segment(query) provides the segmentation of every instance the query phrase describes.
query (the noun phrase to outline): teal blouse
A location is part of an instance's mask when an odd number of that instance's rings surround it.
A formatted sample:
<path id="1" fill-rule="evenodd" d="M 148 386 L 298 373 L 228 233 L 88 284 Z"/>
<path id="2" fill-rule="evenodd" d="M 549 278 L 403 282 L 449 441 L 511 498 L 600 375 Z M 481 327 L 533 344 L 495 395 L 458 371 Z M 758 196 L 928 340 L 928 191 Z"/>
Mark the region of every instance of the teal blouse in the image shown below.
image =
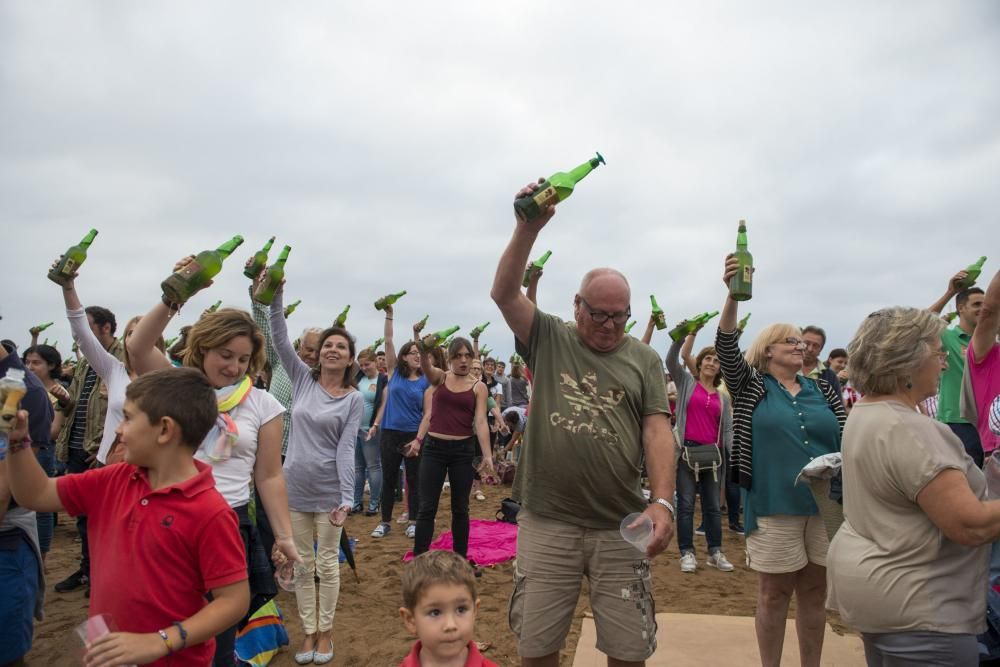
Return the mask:
<path id="1" fill-rule="evenodd" d="M 770 374 L 763 375 L 766 393 L 753 412 L 752 429 L 754 482 L 751 491 L 744 490 L 745 528 L 746 535 L 757 529 L 757 517 L 776 515 L 814 515 L 819 512 L 807 485 L 794 485 L 795 479 L 803 467 L 814 457 L 840 451 L 841 439 L 837 418 L 815 381 L 801 376 L 796 377 L 802 388 L 794 397 Z"/>

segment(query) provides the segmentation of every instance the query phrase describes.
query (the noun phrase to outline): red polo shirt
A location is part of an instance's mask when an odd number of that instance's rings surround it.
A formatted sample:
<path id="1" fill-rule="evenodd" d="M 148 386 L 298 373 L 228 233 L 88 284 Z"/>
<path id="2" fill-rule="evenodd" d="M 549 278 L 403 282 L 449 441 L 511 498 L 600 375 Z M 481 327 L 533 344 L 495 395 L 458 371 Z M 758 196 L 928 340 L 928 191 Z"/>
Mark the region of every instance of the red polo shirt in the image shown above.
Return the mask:
<path id="1" fill-rule="evenodd" d="M 470 641 L 468 647 L 469 651 L 464 667 L 498 667 L 496 664 L 484 658 L 479 651 L 474 641 Z M 399 667 L 421 667 L 420 657 L 419 657 L 422 647 L 422 643 L 418 640 L 413 646 L 411 651 L 401 663 Z"/>
<path id="2" fill-rule="evenodd" d="M 154 491 L 150 488 L 147 470 L 123 463 L 58 478 L 56 491 L 69 515 L 87 515 L 91 566 L 90 615 L 110 613 L 120 632 L 151 633 L 191 617 L 206 605 L 205 592 L 247 579 L 247 563 L 236 515 L 216 489 L 210 467 L 196 460 L 197 474 L 182 483 Z M 210 664 L 216 647 L 213 639 L 169 657 L 171 667 Z M 151 664 L 167 665 L 168 658 Z"/>

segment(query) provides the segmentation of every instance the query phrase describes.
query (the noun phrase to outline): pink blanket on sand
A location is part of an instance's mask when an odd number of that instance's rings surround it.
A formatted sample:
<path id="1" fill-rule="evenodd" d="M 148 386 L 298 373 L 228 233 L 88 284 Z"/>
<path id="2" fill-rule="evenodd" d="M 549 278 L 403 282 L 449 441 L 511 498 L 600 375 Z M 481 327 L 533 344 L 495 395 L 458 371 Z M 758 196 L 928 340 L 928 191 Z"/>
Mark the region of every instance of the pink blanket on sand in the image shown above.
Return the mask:
<path id="1" fill-rule="evenodd" d="M 469 545 L 467 557 L 481 566 L 492 566 L 515 558 L 516 548 L 517 525 L 504 522 L 471 519 Z M 453 540 L 452 531 L 447 531 L 430 544 L 430 550 L 451 550 L 453 546 Z M 404 557 L 403 561 L 409 561 L 414 557 L 413 552 L 409 550 Z"/>

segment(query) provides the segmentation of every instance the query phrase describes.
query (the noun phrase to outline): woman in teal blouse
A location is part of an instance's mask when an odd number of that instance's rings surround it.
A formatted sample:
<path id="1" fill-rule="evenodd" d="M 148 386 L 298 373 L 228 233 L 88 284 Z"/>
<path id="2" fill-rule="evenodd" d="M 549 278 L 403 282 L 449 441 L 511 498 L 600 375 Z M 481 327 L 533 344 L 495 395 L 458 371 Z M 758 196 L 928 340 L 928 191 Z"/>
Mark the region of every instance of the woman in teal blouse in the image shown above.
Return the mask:
<path id="1" fill-rule="evenodd" d="M 801 468 L 814 457 L 840 450 L 840 435 L 846 418 L 838 391 L 822 379 L 812 380 L 801 375 L 804 345 L 800 329 L 790 324 L 771 324 L 759 334 L 743 357 L 738 348 L 737 303 L 727 295 L 717 333 L 716 347 L 725 381 L 733 399 L 734 431 L 732 473 L 744 491 L 748 565 L 760 574 L 755 626 L 762 665 L 776 665 L 781 661 L 787 614 L 792 594 L 796 596 L 796 622 L 801 665 L 819 665 L 825 626 L 826 570 L 827 535 L 809 488 L 793 484 Z M 726 285 L 737 270 L 737 262 L 731 254 L 726 261 L 724 280 Z"/>

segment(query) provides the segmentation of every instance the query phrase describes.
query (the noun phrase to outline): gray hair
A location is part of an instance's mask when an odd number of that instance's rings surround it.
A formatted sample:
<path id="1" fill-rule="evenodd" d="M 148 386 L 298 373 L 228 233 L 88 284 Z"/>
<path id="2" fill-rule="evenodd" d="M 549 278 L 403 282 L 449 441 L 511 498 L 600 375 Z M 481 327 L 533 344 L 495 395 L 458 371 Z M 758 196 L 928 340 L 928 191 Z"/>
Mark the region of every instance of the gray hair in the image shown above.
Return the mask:
<path id="1" fill-rule="evenodd" d="M 936 314 L 924 309 L 892 307 L 882 309 L 871 314 L 862 322 L 848 348 L 848 372 L 853 386 L 864 395 L 889 395 L 897 392 L 900 384 L 924 362 L 946 326 L 945 322 Z"/>
<path id="2" fill-rule="evenodd" d="M 323 329 L 316 327 L 306 327 L 302 332 L 299 339 L 301 340 L 305 338 L 306 336 L 314 334 L 318 335 L 323 333 Z"/>

